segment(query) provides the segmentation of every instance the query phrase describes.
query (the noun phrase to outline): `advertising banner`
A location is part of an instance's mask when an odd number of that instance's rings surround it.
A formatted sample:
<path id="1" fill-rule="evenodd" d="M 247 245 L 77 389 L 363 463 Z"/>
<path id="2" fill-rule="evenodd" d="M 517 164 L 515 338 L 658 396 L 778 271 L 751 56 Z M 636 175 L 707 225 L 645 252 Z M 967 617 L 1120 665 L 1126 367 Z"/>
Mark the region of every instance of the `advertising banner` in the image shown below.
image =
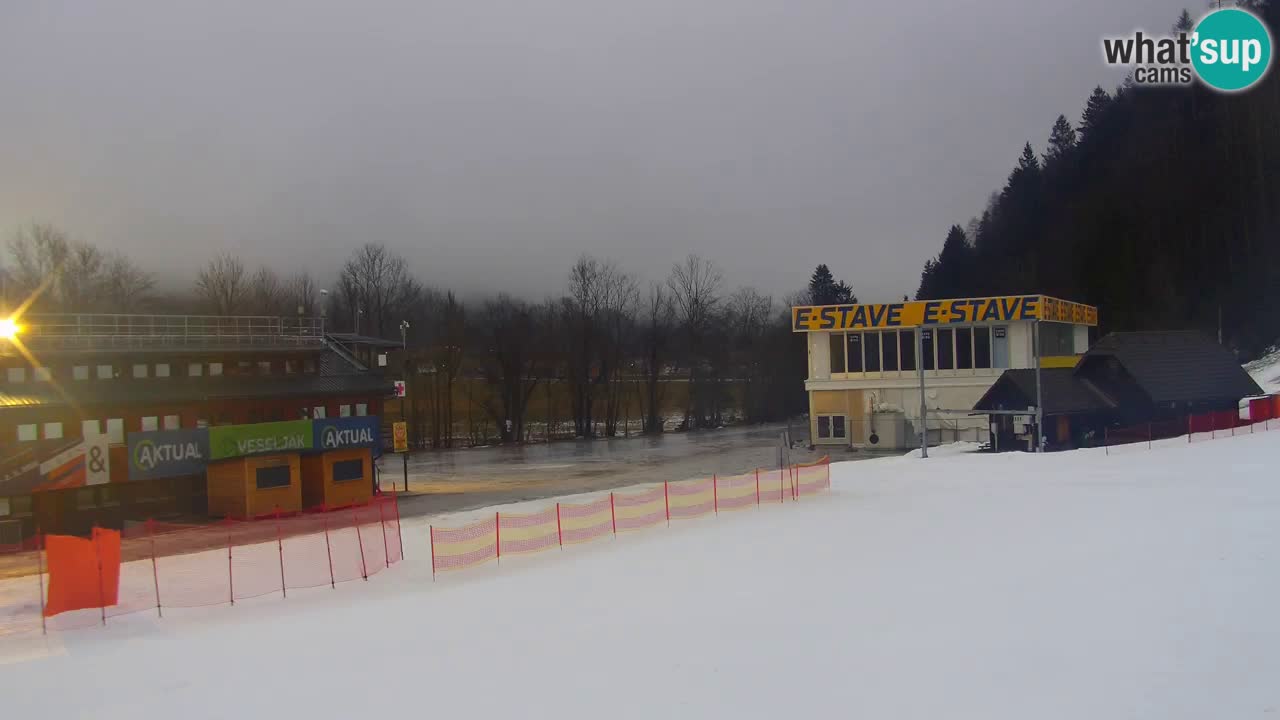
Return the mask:
<path id="1" fill-rule="evenodd" d="M 208 429 L 173 430 L 129 433 L 127 437 L 129 473 L 129 480 L 141 480 L 199 474 L 204 472 L 206 464 L 210 458 Z"/>
<path id="2" fill-rule="evenodd" d="M 313 433 L 313 449 L 322 451 L 358 447 L 380 448 L 381 444 L 380 438 L 381 430 L 379 419 L 375 416 L 351 416 L 337 418 L 316 420 L 312 421 Z"/>
<path id="3" fill-rule="evenodd" d="M 210 460 L 216 460 L 246 456 L 312 450 L 314 443 L 311 419 L 252 424 L 209 427 Z"/>

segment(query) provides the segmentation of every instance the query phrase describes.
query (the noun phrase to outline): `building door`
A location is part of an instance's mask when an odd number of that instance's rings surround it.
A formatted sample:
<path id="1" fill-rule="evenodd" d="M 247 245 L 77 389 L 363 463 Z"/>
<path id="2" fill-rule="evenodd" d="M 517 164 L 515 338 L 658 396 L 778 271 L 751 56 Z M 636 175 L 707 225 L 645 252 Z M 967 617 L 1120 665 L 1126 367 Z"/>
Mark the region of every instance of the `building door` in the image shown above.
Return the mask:
<path id="1" fill-rule="evenodd" d="M 993 348 L 992 359 L 994 368 L 1010 368 L 1009 357 L 1008 328 L 1000 326 L 992 328 L 992 344 Z"/>

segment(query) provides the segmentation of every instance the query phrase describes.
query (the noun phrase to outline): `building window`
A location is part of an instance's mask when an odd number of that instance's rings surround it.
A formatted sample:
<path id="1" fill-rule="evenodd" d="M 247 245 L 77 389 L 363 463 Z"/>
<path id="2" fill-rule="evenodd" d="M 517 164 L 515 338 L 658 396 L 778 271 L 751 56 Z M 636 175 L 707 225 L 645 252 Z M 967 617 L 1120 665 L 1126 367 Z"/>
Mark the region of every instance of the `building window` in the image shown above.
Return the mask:
<path id="1" fill-rule="evenodd" d="M 351 404 L 344 404 L 339 406 L 340 417 L 351 417 Z"/>
<path id="2" fill-rule="evenodd" d="M 158 429 L 158 416 L 145 416 L 141 418 L 141 430 L 144 432 L 154 431 Z"/>
<path id="3" fill-rule="evenodd" d="M 921 366 L 923 370 L 930 371 L 935 369 L 934 344 L 934 338 L 935 330 L 931 329 L 921 329 Z"/>
<path id="4" fill-rule="evenodd" d="M 842 373 L 846 372 L 846 367 L 844 351 L 844 335 L 840 333 L 829 333 L 830 373 Z"/>
<path id="5" fill-rule="evenodd" d="M 160 363 L 155 365 L 155 377 L 160 378 L 165 378 L 170 377 L 170 365 L 166 363 Z"/>
<path id="6" fill-rule="evenodd" d="M 148 377 L 148 365 L 144 364 L 134 364 L 132 368 L 132 374 L 134 379 L 144 379 Z"/>
<path id="7" fill-rule="evenodd" d="M 22 424 L 17 426 L 17 441 L 22 442 L 35 441 L 37 438 L 38 426 L 35 424 Z"/>
<path id="8" fill-rule="evenodd" d="M 7 381 L 10 383 L 23 383 L 26 379 L 26 375 L 25 368 L 19 367 L 14 368 L 8 368 L 6 372 Z"/>
<path id="9" fill-rule="evenodd" d="M 291 469 L 290 465 L 277 465 L 275 466 L 261 467 L 256 470 L 256 486 L 258 490 L 286 487 L 291 486 Z"/>
<path id="10" fill-rule="evenodd" d="M 950 328 L 939 328 L 936 330 L 937 338 L 936 344 L 937 348 L 937 370 L 951 370 L 955 369 L 954 358 L 954 348 L 953 344 L 954 336 L 954 331 Z"/>
<path id="11" fill-rule="evenodd" d="M 818 439 L 842 439 L 846 437 L 846 419 L 844 415 L 817 415 Z"/>
<path id="12" fill-rule="evenodd" d="M 40 382 L 48 382 L 52 380 L 52 374 L 50 369 L 46 367 L 37 367 L 34 371 L 34 380 Z"/>
<path id="13" fill-rule="evenodd" d="M 368 405 L 365 403 L 358 403 L 355 407 L 356 416 L 366 416 L 368 411 Z"/>
<path id="14" fill-rule="evenodd" d="M 898 364 L 898 357 L 899 343 L 896 331 L 889 331 L 882 334 L 882 361 L 883 365 L 882 369 L 887 372 L 897 371 L 899 369 Z"/>
<path id="15" fill-rule="evenodd" d="M 973 369 L 973 328 L 963 327 L 955 329 L 956 355 L 956 365 L 957 369 Z"/>
<path id="16" fill-rule="evenodd" d="M 864 333 L 863 342 L 864 368 L 865 372 L 879 372 L 881 368 L 880 359 L 880 338 L 881 334 L 877 332 Z"/>
<path id="17" fill-rule="evenodd" d="M 1074 355 L 1074 329 L 1072 324 L 1052 322 L 1040 322 L 1039 327 L 1039 332 L 1041 356 L 1067 356 Z"/>
<path id="18" fill-rule="evenodd" d="M 180 428 L 180 415 L 167 415 L 163 417 L 163 429 L 168 430 L 176 430 Z"/>
<path id="19" fill-rule="evenodd" d="M 209 421 L 206 419 L 200 418 L 196 420 L 196 428 L 204 429 L 209 427 Z"/>
<path id="20" fill-rule="evenodd" d="M 188 368 L 188 377 L 199 377 L 203 376 L 203 365 L 200 363 L 189 363 Z"/>
<path id="21" fill-rule="evenodd" d="M 314 360 L 311 358 L 306 358 L 303 362 L 303 373 L 307 374 L 311 374 L 316 372 L 316 366 Z"/>
<path id="22" fill-rule="evenodd" d="M 111 365 L 104 364 L 96 366 L 96 377 L 100 380 L 108 380 L 113 379 L 114 375 L 113 367 Z"/>
<path id="23" fill-rule="evenodd" d="M 257 364 L 257 371 L 259 375 L 270 375 L 272 372 L 272 363 L 269 361 L 259 361 Z"/>
<path id="24" fill-rule="evenodd" d="M 111 418 L 106 421 L 108 444 L 123 444 L 125 439 L 124 426 L 124 422 L 122 418 Z"/>
<path id="25" fill-rule="evenodd" d="M 847 355 L 849 363 L 849 368 L 848 372 L 859 373 L 864 371 L 862 345 L 862 333 L 849 333 L 847 336 Z"/>
<path id="26" fill-rule="evenodd" d="M 298 361 L 293 359 L 286 359 L 284 362 L 284 370 L 285 374 L 296 374 L 298 370 Z"/>
<path id="27" fill-rule="evenodd" d="M 916 371 L 915 331 L 904 331 L 899 333 L 898 338 L 900 369 L 904 371 Z"/>
<path id="28" fill-rule="evenodd" d="M 81 425 L 81 436 L 84 438 L 89 438 L 97 436 L 101 433 L 99 420 L 82 420 Z"/>
<path id="29" fill-rule="evenodd" d="M 89 379 L 89 370 L 88 366 L 73 366 L 73 380 L 78 381 L 84 381 Z"/>
<path id="30" fill-rule="evenodd" d="M 342 482 L 360 480 L 364 479 L 364 469 L 363 460 L 358 458 L 349 460 L 335 462 L 332 467 L 332 476 L 333 482 Z"/>
<path id="31" fill-rule="evenodd" d="M 992 367 L 991 358 L 991 330 L 987 327 L 976 327 L 974 330 L 974 368 L 987 369 Z"/>
<path id="32" fill-rule="evenodd" d="M 61 439 L 63 438 L 63 424 L 60 422 L 50 422 L 44 423 L 43 432 L 44 438 L 48 440 Z"/>
<path id="33" fill-rule="evenodd" d="M 209 376 L 221 376 L 223 373 L 223 364 L 219 362 L 209 363 Z"/>
<path id="34" fill-rule="evenodd" d="M 316 406 L 313 408 L 312 419 L 324 419 L 326 416 L 326 408 L 323 406 Z"/>

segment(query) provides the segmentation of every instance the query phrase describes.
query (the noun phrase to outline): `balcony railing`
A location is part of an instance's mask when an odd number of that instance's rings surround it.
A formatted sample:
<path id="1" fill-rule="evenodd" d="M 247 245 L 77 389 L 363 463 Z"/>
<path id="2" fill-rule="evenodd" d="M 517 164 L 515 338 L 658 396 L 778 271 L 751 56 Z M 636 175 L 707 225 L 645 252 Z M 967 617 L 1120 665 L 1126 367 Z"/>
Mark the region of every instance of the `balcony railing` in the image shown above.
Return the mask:
<path id="1" fill-rule="evenodd" d="M 23 318 L 20 339 L 28 347 L 45 351 L 175 349 L 265 348 L 274 347 L 324 347 L 324 319 L 303 317 L 110 314 L 31 314 Z"/>

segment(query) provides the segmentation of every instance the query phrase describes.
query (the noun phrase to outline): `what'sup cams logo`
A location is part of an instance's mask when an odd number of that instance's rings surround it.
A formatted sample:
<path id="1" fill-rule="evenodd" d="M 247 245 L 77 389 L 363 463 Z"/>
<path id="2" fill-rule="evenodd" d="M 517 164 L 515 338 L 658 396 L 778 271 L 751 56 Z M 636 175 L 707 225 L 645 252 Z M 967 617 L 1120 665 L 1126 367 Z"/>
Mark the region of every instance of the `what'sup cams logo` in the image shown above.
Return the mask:
<path id="1" fill-rule="evenodd" d="M 1139 31 L 1128 37 L 1107 37 L 1102 40 L 1104 58 L 1108 65 L 1133 67 L 1132 78 L 1135 83 L 1146 85 L 1190 85 L 1196 76 L 1210 88 L 1224 92 L 1242 91 L 1256 84 L 1267 73 L 1272 57 L 1272 38 L 1265 24 L 1255 14 L 1240 8 L 1228 8 L 1214 11 L 1206 15 L 1189 31 L 1178 32 L 1167 36 L 1152 36 Z"/>

